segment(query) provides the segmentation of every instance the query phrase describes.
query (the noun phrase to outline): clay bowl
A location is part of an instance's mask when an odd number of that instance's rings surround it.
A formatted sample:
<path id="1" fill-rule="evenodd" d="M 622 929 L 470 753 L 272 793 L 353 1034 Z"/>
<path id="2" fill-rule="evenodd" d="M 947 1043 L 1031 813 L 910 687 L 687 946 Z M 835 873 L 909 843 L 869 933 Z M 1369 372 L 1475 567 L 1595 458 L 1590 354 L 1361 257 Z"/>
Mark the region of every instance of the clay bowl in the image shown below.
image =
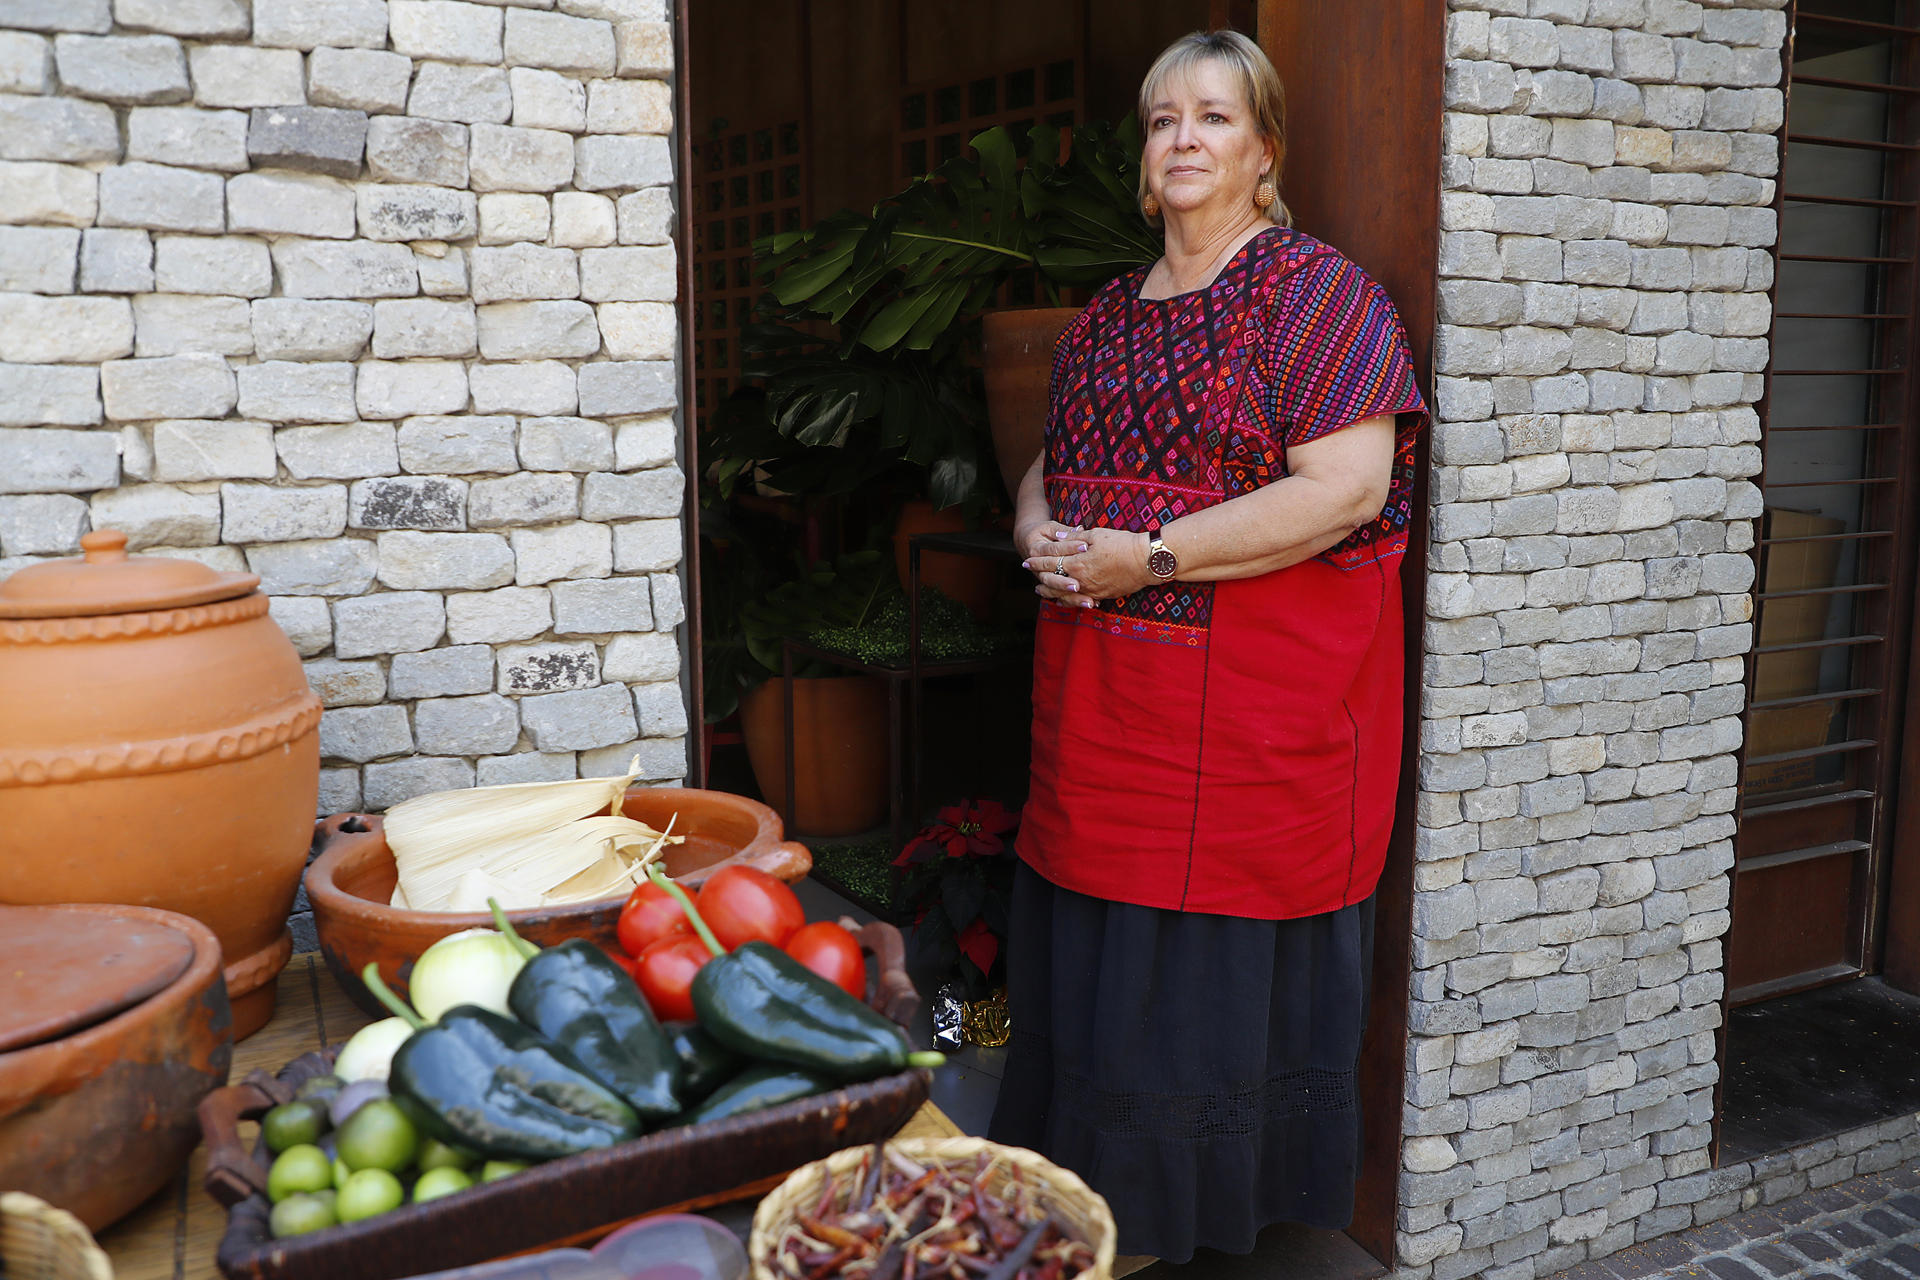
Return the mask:
<path id="1" fill-rule="evenodd" d="M 210 928 L 180 913 L 132 906 L 88 904 L 19 909 L 75 916 L 75 929 L 91 926 L 126 931 L 132 926 L 184 936 L 191 946 L 191 958 L 172 980 L 120 1012 L 73 1032 L 0 1054 L 0 1187 L 23 1190 L 76 1215 L 90 1230 L 98 1231 L 127 1213 L 177 1176 L 200 1137 L 195 1109 L 203 1097 L 226 1083 L 232 1054 L 232 1018 L 222 973 L 222 951 Z"/>
<path id="2" fill-rule="evenodd" d="M 350 814 L 332 816 L 316 824 L 315 843 L 320 855 L 308 866 L 305 882 L 324 959 L 336 979 L 354 1002 L 369 1013 L 385 1017 L 388 1011 L 369 994 L 359 976 L 369 962 L 379 962 L 381 977 L 404 997 L 414 960 L 435 940 L 460 930 L 493 925 L 487 914 L 407 911 L 388 905 L 398 877 L 380 817 Z M 666 872 L 681 885 L 694 890 L 722 866 L 750 865 L 791 884 L 811 869 L 811 854 L 803 843 L 785 840 L 780 816 L 763 803 L 728 793 L 696 789 L 634 787 L 625 794 L 622 812 L 659 830 L 674 818 L 673 833 L 687 838 L 665 852 Z M 596 902 L 507 912 L 516 930 L 536 944 L 551 945 L 577 936 L 614 949 L 614 927 L 625 895 Z"/>

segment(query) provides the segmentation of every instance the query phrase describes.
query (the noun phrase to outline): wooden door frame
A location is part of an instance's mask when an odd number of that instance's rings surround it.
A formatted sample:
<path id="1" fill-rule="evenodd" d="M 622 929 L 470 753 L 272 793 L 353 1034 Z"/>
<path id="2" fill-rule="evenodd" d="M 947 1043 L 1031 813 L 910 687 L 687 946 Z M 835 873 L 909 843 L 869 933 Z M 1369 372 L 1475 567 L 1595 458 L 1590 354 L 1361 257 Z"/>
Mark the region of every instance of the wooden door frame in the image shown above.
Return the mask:
<path id="1" fill-rule="evenodd" d="M 685 477 L 681 530 L 683 543 L 681 589 L 686 614 L 684 640 L 680 647 L 689 711 L 687 787 L 704 788 L 706 771 L 699 524 L 701 463 L 699 458 L 695 379 L 693 305 L 696 276 L 693 251 L 692 186 L 692 134 L 690 0 L 674 0 L 674 120 L 673 143 L 676 179 L 670 188 L 677 203 L 676 228 L 679 297 L 675 305 L 678 339 L 680 403 L 678 417 L 679 454 Z"/>
<path id="2" fill-rule="evenodd" d="M 1329 241 L 1368 271 L 1391 295 L 1404 321 L 1419 373 L 1431 397 L 1431 359 L 1437 304 L 1446 0 L 1375 0 L 1364 7 L 1332 0 L 1258 0 L 1256 38 L 1281 74 L 1288 96 L 1288 149 L 1282 176 L 1283 195 L 1302 229 Z M 1364 1148 L 1354 1217 L 1347 1233 L 1382 1263 L 1393 1267 L 1402 1135 L 1411 956 L 1415 814 L 1428 536 L 1428 439 L 1419 440 L 1409 541 L 1401 569 L 1406 621 L 1406 718 L 1399 805 L 1385 869 L 1377 892 L 1373 983 L 1360 1082 Z"/>

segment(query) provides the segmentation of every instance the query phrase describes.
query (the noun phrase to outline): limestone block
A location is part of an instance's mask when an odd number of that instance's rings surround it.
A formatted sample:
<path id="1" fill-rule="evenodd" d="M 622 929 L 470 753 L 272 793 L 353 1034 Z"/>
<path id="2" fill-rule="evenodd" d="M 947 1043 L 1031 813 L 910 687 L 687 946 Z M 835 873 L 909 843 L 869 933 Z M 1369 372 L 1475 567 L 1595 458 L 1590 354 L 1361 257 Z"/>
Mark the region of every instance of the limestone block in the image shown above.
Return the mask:
<path id="1" fill-rule="evenodd" d="M 554 194 L 552 205 L 552 237 L 556 245 L 568 247 L 598 247 L 613 244 L 617 237 L 616 207 L 611 199 L 587 193 L 567 191 Z"/>
<path id="2" fill-rule="evenodd" d="M 378 534 L 379 580 L 390 588 L 412 590 L 473 590 L 504 586 L 513 580 L 513 557 L 506 540 L 498 534 L 397 531 Z"/>
<path id="3" fill-rule="evenodd" d="M 619 470 L 625 471 L 658 466 L 674 461 L 677 455 L 677 434 L 672 418 L 663 415 L 635 419 L 619 423 L 615 437 L 616 465 Z"/>
<path id="4" fill-rule="evenodd" d="M 297 487 L 230 483 L 221 486 L 220 499 L 223 513 L 221 541 L 228 544 L 295 541 L 336 537 L 346 529 L 347 493 L 344 485 Z"/>
<path id="5" fill-rule="evenodd" d="M 226 182 L 230 227 L 234 230 L 351 240 L 355 233 L 355 198 L 352 186 L 332 178 L 277 172 L 251 172 L 237 175 Z"/>
<path id="6" fill-rule="evenodd" d="M 351 479 L 393 475 L 399 471 L 395 429 L 390 423 L 355 423 L 286 427 L 275 432 L 275 444 L 281 461 L 295 479 Z M 361 524 L 354 504 L 353 527 L 368 527 Z M 358 504 L 359 485 L 350 494 L 351 503 Z"/>
<path id="7" fill-rule="evenodd" d="M 405 708 L 398 706 L 367 706 L 323 711 L 319 733 L 320 752 L 324 759 L 364 762 L 412 751 L 413 741 Z"/>
<path id="8" fill-rule="evenodd" d="M 388 679 L 391 696 L 397 699 L 431 698 L 488 693 L 494 685 L 494 655 L 490 646 L 478 644 L 456 645 L 396 655 L 391 660 Z M 449 608 L 449 631 L 452 627 L 451 607 Z"/>
<path id="9" fill-rule="evenodd" d="M 670 570 L 679 563 L 682 552 L 681 534 L 678 520 L 637 520 L 613 527 L 614 567 L 620 573 Z"/>
<path id="10" fill-rule="evenodd" d="M 0 223 L 50 223 L 89 228 L 97 213 L 97 176 L 90 170 L 67 165 L 32 162 L 5 162 L 8 143 L 0 136 Z"/>
<path id="11" fill-rule="evenodd" d="M 119 452 L 117 439 L 112 433 L 59 430 L 36 425 L 31 429 L 0 429 L 0 493 L 86 492 L 112 487 L 119 480 Z M 0 393 L 6 390 L 5 379 L 0 376 Z"/>
<path id="12" fill-rule="evenodd" d="M 398 432 L 400 466 L 408 472 L 431 474 L 465 474 L 481 472 L 512 472 L 519 469 L 514 446 L 514 423 L 512 418 L 464 415 L 449 417 L 427 416 L 413 418 L 403 423 Z"/>
<path id="13" fill-rule="evenodd" d="M 114 360 L 101 365 L 101 390 L 108 417 L 122 421 L 157 419 L 220 418 L 236 406 L 235 374 L 222 357 L 208 354 L 188 354 L 151 359 Z"/>
<path id="14" fill-rule="evenodd" d="M 41 365 L 0 363 L 0 426 L 85 425 L 103 420 L 98 391 L 98 371 L 91 367 L 61 367 Z M 5 485 L 5 468 L 0 466 L 0 487 Z"/>
<path id="15" fill-rule="evenodd" d="M 361 235 L 380 241 L 441 241 L 471 238 L 478 228 L 475 199 L 471 193 L 437 186 L 381 183 L 360 185 L 357 189 L 358 221 Z"/>
<path id="16" fill-rule="evenodd" d="M 575 759 L 572 753 L 550 753 L 526 752 L 515 755 L 484 758 L 477 761 L 477 786 L 505 785 L 517 783 L 567 780 L 576 777 Z"/>
<path id="17" fill-rule="evenodd" d="M 580 367 L 578 377 L 580 413 L 587 416 L 611 416 L 648 413 L 672 408 L 678 396 L 673 363 L 669 361 L 610 361 L 590 363 Z"/>
<path id="18" fill-rule="evenodd" d="M 88 529 L 89 505 L 85 500 L 65 495 L 28 495 L 0 499 L 0 555 L 11 556 L 72 554 L 79 550 L 79 538 Z M 106 491 L 101 495 L 130 492 L 122 489 Z"/>
<path id="19" fill-rule="evenodd" d="M 245 549 L 248 568 L 262 577 L 262 590 L 271 595 L 326 596 L 358 596 L 371 588 L 375 580 L 375 548 L 368 542 L 346 538 L 303 543 L 260 544 Z"/>
<path id="20" fill-rule="evenodd" d="M 343 243 L 309 240 L 284 240 L 273 243 L 273 254 L 284 296 L 299 298 L 371 298 L 412 296 L 418 292 L 418 277 L 413 253 L 403 244 L 359 242 Z"/>
<path id="21" fill-rule="evenodd" d="M 632 741 L 638 734 L 631 697 L 623 685 L 606 685 L 595 688 L 537 695 L 521 699 L 521 716 L 536 748 L 543 752 L 593 749 Z"/>
<path id="22" fill-rule="evenodd" d="M 99 217 L 100 225 L 217 233 L 225 227 L 225 184 L 218 175 L 142 162 L 108 168 L 100 174 Z M 0 121 L 0 136 L 4 135 L 4 123 Z"/>
<path id="23" fill-rule="evenodd" d="M 567 249 L 517 244 L 508 246 L 475 248 L 470 255 L 473 298 L 478 303 L 518 300 L 575 298 L 580 295 L 580 273 L 574 252 Z"/>
<path id="24" fill-rule="evenodd" d="M 648 582 L 644 576 L 557 583 L 552 586 L 556 635 L 591 635 L 652 630 L 653 626 Z M 646 667 L 645 663 L 636 662 L 632 646 L 622 647 L 625 641 L 652 637 L 618 636 L 608 651 L 608 678 L 624 680 L 642 679 L 625 672 Z"/>
<path id="25" fill-rule="evenodd" d="M 447 597 L 448 635 L 453 645 L 476 644 L 491 645 L 534 638 L 548 631 L 553 621 L 549 591 L 543 588 L 506 587 L 498 590 L 454 594 Z M 491 687 L 493 676 L 492 656 L 489 650 L 486 687 Z"/>
<path id="26" fill-rule="evenodd" d="M 597 307 L 599 323 L 609 356 L 618 361 L 670 361 L 677 351 L 677 321 L 673 304 L 661 302 L 609 302 Z M 1497 323 L 1490 321 L 1458 321 L 1462 323 Z M 1446 282 L 1461 285 L 1479 282 Z M 1511 288 L 1511 286 L 1490 286 L 1496 288 Z M 1519 291 L 1513 290 L 1516 302 Z"/>
<path id="27" fill-rule="evenodd" d="M 256 48 L 241 45 L 206 45 L 193 48 L 188 55 L 196 104 L 207 107 L 248 108 L 304 103 L 303 60 L 299 52 L 290 49 Z M 301 4 L 304 0 L 284 0 L 289 6 Z M 261 40 L 260 27 L 256 22 L 256 40 Z M 256 5 L 257 18 L 261 7 Z"/>
<path id="28" fill-rule="evenodd" d="M 55 61 L 64 90 L 81 96 L 129 105 L 182 101 L 190 95 L 186 61 L 179 40 L 167 35 L 107 36 L 63 34 L 54 39 Z"/>
<path id="29" fill-rule="evenodd" d="M 322 659 L 304 664 L 309 686 L 327 708 L 378 704 L 385 700 L 387 683 L 385 675 L 376 661 L 344 662 L 334 659 Z"/>
<path id="30" fill-rule="evenodd" d="M 586 477 L 580 514 L 587 520 L 611 520 L 631 518 L 670 518 L 678 515 L 685 503 L 686 493 L 685 477 L 677 466 L 668 466 L 628 473 L 600 473 Z"/>
<path id="31" fill-rule="evenodd" d="M 27 292 L 47 294 L 73 292 L 78 266 L 81 233 L 75 228 L 0 227 L 0 293 Z"/>
<path id="32" fill-rule="evenodd" d="M 579 753 L 578 760 L 581 777 L 622 777 L 628 772 L 630 762 L 637 761 L 642 781 L 666 784 L 678 782 L 687 774 L 685 738 L 649 738 Z"/>
<path id="33" fill-rule="evenodd" d="M 618 74 L 623 77 L 655 79 L 666 79 L 672 74 L 673 48 L 671 28 L 665 21 L 622 21 L 615 26 Z"/>
<path id="34" fill-rule="evenodd" d="M 254 352 L 249 305 L 244 299 L 154 293 L 136 295 L 131 299 L 136 328 L 135 355 L 141 358 L 193 353 L 228 355 L 248 355 Z"/>
<path id="35" fill-rule="evenodd" d="M 584 357 L 597 353 L 601 342 L 592 307 L 582 302 L 563 300 L 496 304 L 479 309 L 479 351 L 486 359 L 513 360 Z"/>
<path id="36" fill-rule="evenodd" d="M 367 113 L 361 110 L 313 106 L 256 108 L 251 113 L 247 138 L 248 153 L 255 164 L 353 178 L 359 174 L 368 124 Z"/>
<path id="37" fill-rule="evenodd" d="M 0 94 L 0 160 L 85 162 L 118 159 L 120 152 L 118 128 L 112 109 L 105 104 L 52 97 Z"/>
<path id="38" fill-rule="evenodd" d="M 0 0 L 0 23 L 8 27 L 39 31 L 72 31 L 102 33 L 111 31 L 113 20 L 110 9 L 110 0 Z"/>
<path id="39" fill-rule="evenodd" d="M 610 470 L 614 466 L 615 454 L 612 431 L 605 423 L 574 417 L 529 418 L 520 424 L 519 455 L 521 464 L 529 470 L 553 472 L 586 472 Z"/>
<path id="40" fill-rule="evenodd" d="M 388 15 L 385 0 L 253 0 L 254 41 L 261 45 L 298 49 L 316 49 L 321 46 L 360 47 L 378 49 L 385 45 L 388 32 Z"/>
<path id="41" fill-rule="evenodd" d="M 533 586 L 563 579 L 608 577 L 613 572 L 611 531 L 604 524 L 572 523 L 546 528 L 514 530 L 511 535 L 515 565 L 514 582 L 520 586 Z"/>
<path id="42" fill-rule="evenodd" d="M 270 294 L 272 287 L 272 268 L 268 246 L 263 240 L 236 236 L 221 237 L 162 235 L 154 239 L 154 264 L 155 288 L 164 292 L 255 298 Z"/>
<path id="43" fill-rule="evenodd" d="M 670 187 L 660 186 L 633 192 L 619 197 L 616 204 L 619 227 L 619 241 L 623 244 L 666 245 L 672 240 L 675 217 Z"/>
<path id="44" fill-rule="evenodd" d="M 464 250 L 436 244 L 415 244 L 415 256 L 421 291 L 424 295 L 437 297 L 466 296 L 468 292 L 466 263 Z"/>
<path id="45" fill-rule="evenodd" d="M 46 38 L 20 31 L 0 31 L 0 93 L 45 94 L 52 89 L 52 67 L 51 44 Z"/>
<path id="46" fill-rule="evenodd" d="M 362 110 L 368 112 L 399 113 L 404 111 L 412 73 L 412 61 L 400 54 L 369 49 L 315 48 L 308 58 L 308 99 L 318 105 Z"/>
<path id="47" fill-rule="evenodd" d="M 641 735 L 647 738 L 684 737 L 689 731 L 689 722 L 684 695 L 676 682 L 636 685 L 632 690 Z"/>
<path id="48" fill-rule="evenodd" d="M 418 757 L 389 763 L 370 763 L 365 767 L 364 808 L 371 812 L 381 812 L 392 806 L 420 795 L 473 786 L 474 767 L 462 759 L 441 757 Z"/>
<path id="49" fill-rule="evenodd" d="M 414 651 L 432 648 L 445 632 L 445 609 L 441 596 L 429 591 L 395 590 L 334 603 L 335 655 L 345 658 Z"/>
<path id="50" fill-rule="evenodd" d="M 494 124 L 474 124 L 471 129 L 470 176 L 474 191 L 516 191 L 551 192 L 567 184 L 573 176 L 574 142 L 572 135 L 557 130 L 518 128 Z"/>
<path id="51" fill-rule="evenodd" d="M 550 205 L 546 197 L 535 194 L 492 192 L 479 197 L 479 244 L 496 245 L 523 242 L 543 243 L 549 238 L 551 217 Z"/>
<path id="52" fill-rule="evenodd" d="M 408 105 L 409 112 L 412 116 L 465 123 L 506 123 L 512 115 L 511 92 L 506 72 L 498 67 L 476 67 L 436 61 L 419 63 Z"/>
<path id="53" fill-rule="evenodd" d="M 478 696 L 430 699 L 416 704 L 414 721 L 418 750 L 446 755 L 474 755 L 512 751 L 519 738 L 519 717 L 516 705 L 512 700 L 493 694 L 483 694 Z"/>
<path id="54" fill-rule="evenodd" d="M 671 303 L 678 292 L 674 250 L 669 247 L 614 247 L 587 249 L 580 253 L 580 297 L 595 302 L 658 301 Z"/>
<path id="55" fill-rule="evenodd" d="M 614 30 L 609 22 L 513 7 L 506 14 L 504 38 L 505 58 L 511 64 L 611 75 L 616 62 Z"/>
<path id="56" fill-rule="evenodd" d="M 249 168 L 247 147 L 247 117 L 239 111 L 208 110 L 192 107 L 137 107 L 129 112 L 127 122 L 127 158 L 179 166 L 237 172 Z"/>
<path id="57" fill-rule="evenodd" d="M 618 23 L 630 21 L 665 22 L 667 15 L 667 0 L 560 0 L 557 7 L 563 12 L 577 16 L 604 19 Z"/>
<path id="58" fill-rule="evenodd" d="M 256 352 L 262 360 L 355 360 L 365 348 L 372 332 L 373 312 L 371 304 L 349 301 L 311 301 L 287 298 L 259 299 L 252 304 L 252 319 Z"/>
<path id="59" fill-rule="evenodd" d="M 164 420 L 156 423 L 153 430 L 154 477 L 163 482 L 181 482 L 233 479 L 271 479 L 277 474 L 271 430 L 265 423 L 237 420 Z"/>
<path id="60" fill-rule="evenodd" d="M 672 125 L 672 98 L 670 86 L 664 80 L 597 80 L 588 85 L 587 128 L 595 134 L 668 134 Z"/>
<path id="61" fill-rule="evenodd" d="M 311 363 L 288 361 L 265 361 L 238 370 L 240 406 L 242 414 L 275 422 L 343 422 L 355 419 L 355 366 L 342 362 Z"/>
<path id="62" fill-rule="evenodd" d="M 283 596 L 269 599 L 269 615 L 303 657 L 311 656 L 330 647 L 332 642 L 331 617 L 326 601 L 298 596 Z"/>
<path id="63" fill-rule="evenodd" d="M 497 64 L 502 61 L 502 16 L 499 8 L 450 0 L 389 0 L 389 34 L 393 49 L 408 56 L 440 58 L 455 62 Z"/>
<path id="64" fill-rule="evenodd" d="M 517 413 L 538 416 L 549 416 L 573 413 L 577 407 L 577 376 L 571 366 L 555 361 L 542 361 L 514 364 L 476 364 L 471 367 L 469 381 L 476 413 Z"/>
<path id="65" fill-rule="evenodd" d="M 592 644 L 543 642 L 537 644 L 504 646 L 498 652 L 498 691 L 518 696 L 592 687 L 600 683 L 600 665 L 596 649 Z"/>
<path id="66" fill-rule="evenodd" d="M 475 481 L 470 497 L 469 519 L 476 528 L 536 524 L 575 519 L 580 514 L 576 478 L 569 473 L 524 472 L 496 480 Z"/>
<path id="67" fill-rule="evenodd" d="M 351 487 L 348 526 L 369 529 L 411 529 L 429 531 L 463 531 L 466 527 L 468 482 L 448 477 L 395 476 L 360 481 Z"/>
<path id="68" fill-rule="evenodd" d="M 574 184 L 579 189 L 593 191 L 633 189 L 668 185 L 673 179 L 671 155 L 665 138 L 657 135 L 638 136 L 609 135 L 583 137 L 576 141 Z"/>
<path id="69" fill-rule="evenodd" d="M 657 573 L 649 575 L 652 594 L 654 622 L 656 629 L 666 631 L 678 626 L 685 621 L 686 617 L 681 581 L 676 573 Z"/>
<path id="70" fill-rule="evenodd" d="M 466 369 L 459 361 L 410 361 L 402 362 L 368 362 L 360 365 L 356 385 L 356 401 L 361 418 L 387 420 L 413 416 L 457 413 L 467 407 L 469 397 Z M 376 344 L 379 337 L 376 316 Z"/>
<path id="71" fill-rule="evenodd" d="M 550 129 L 578 133 L 586 128 L 587 90 L 581 83 L 555 72 L 514 65 L 508 72 L 513 102 L 512 122 L 516 127 Z"/>
<path id="72" fill-rule="evenodd" d="M 470 302 L 427 299 L 383 300 L 374 305 L 375 326 L 372 354 L 381 359 L 429 356 L 469 356 L 476 351 L 476 325 L 474 308 Z"/>
<path id="73" fill-rule="evenodd" d="M 468 129 L 462 124 L 394 116 L 375 116 L 369 122 L 366 143 L 367 166 L 372 177 L 388 182 L 419 183 L 458 188 L 467 186 Z"/>

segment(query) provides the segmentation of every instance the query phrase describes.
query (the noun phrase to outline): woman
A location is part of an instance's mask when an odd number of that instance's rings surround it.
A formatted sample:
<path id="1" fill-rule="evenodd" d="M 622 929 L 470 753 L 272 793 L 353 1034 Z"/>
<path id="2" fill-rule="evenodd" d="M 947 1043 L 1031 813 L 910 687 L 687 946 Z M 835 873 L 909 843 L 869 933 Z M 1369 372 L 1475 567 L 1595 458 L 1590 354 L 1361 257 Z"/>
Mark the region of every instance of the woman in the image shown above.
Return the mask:
<path id="1" fill-rule="evenodd" d="M 1044 599 L 1036 644 L 1032 791 L 1023 817 L 1009 955 L 1014 1041 L 991 1134 L 1076 1168 L 1114 1207 L 1121 1251 L 1184 1260 L 1199 1246 L 1247 1253 L 1262 1226 L 1281 1219 L 1334 1228 L 1350 1221 L 1360 1136 L 1354 1073 L 1365 1017 L 1374 889 L 1384 858 L 1399 771 L 1403 632 L 1397 562 L 1405 547 L 1415 434 L 1425 418 L 1401 326 L 1385 293 L 1337 251 L 1292 229 L 1273 186 L 1284 148 L 1282 89 L 1270 62 L 1246 37 L 1217 31 L 1183 37 L 1157 58 L 1141 89 L 1143 211 L 1165 223 L 1165 257 L 1105 288 L 1063 333 L 1056 350 L 1045 450 L 1019 488 L 1016 536 Z"/>

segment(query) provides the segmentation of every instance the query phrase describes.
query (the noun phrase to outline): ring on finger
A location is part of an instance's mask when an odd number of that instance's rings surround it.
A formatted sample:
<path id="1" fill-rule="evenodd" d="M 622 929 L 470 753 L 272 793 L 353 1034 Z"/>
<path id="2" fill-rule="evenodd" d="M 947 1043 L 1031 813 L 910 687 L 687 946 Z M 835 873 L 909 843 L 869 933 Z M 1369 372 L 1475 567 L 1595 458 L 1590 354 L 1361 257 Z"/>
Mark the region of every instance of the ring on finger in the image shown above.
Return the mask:
<path id="1" fill-rule="evenodd" d="M 1064 576 L 1064 558 L 1056 558 L 1056 576 Z"/>

